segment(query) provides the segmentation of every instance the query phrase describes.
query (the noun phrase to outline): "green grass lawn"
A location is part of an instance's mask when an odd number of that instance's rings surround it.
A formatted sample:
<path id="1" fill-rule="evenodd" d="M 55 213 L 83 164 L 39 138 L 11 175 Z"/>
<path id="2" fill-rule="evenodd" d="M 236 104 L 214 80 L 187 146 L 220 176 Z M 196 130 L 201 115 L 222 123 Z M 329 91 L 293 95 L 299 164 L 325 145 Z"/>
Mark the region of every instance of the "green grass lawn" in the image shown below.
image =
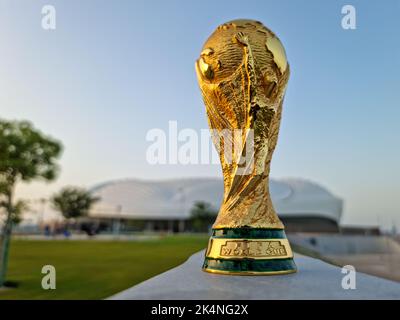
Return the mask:
<path id="1" fill-rule="evenodd" d="M 206 247 L 207 241 L 207 236 L 168 236 L 162 239 L 141 241 L 45 241 L 13 240 L 11 246 L 10 259 L 7 280 L 18 283 L 16 288 L 0 289 L 0 299 L 102 299 L 132 286 L 182 263 L 193 253 Z M 42 277 L 41 270 L 43 266 L 48 264 L 56 267 L 56 290 L 44 290 L 41 286 Z"/>

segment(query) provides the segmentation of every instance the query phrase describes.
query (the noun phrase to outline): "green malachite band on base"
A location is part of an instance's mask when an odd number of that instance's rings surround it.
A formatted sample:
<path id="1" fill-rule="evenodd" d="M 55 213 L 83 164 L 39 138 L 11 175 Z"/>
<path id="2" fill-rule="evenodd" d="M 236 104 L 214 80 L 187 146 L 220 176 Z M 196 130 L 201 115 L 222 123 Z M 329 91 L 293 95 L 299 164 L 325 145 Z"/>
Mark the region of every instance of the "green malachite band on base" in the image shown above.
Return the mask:
<path id="1" fill-rule="evenodd" d="M 286 235 L 283 229 L 263 229 L 245 228 L 229 229 L 212 229 L 212 238 L 237 238 L 258 239 L 286 239 Z"/>
<path id="2" fill-rule="evenodd" d="M 242 274 L 269 274 L 289 273 L 296 272 L 297 268 L 292 258 L 284 259 L 262 260 L 240 259 L 242 260 L 231 260 L 215 259 L 205 258 L 203 266 L 203 270 L 217 273 Z"/>
<path id="3" fill-rule="evenodd" d="M 239 228 L 235 229 L 213 229 L 203 266 L 203 271 L 214 273 L 237 275 L 272 275 L 292 273 L 297 271 L 292 252 L 283 229 L 247 228 Z"/>

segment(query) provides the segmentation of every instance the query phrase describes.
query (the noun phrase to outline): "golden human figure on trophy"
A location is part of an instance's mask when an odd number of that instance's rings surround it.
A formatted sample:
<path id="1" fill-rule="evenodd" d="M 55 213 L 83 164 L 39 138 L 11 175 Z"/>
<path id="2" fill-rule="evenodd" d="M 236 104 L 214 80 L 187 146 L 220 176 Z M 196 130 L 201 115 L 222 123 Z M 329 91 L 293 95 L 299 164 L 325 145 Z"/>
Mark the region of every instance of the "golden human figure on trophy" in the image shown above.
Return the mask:
<path id="1" fill-rule="evenodd" d="M 213 226 L 213 233 L 209 243 L 203 269 L 210 272 L 237 274 L 275 274 L 296 272 L 296 267 L 293 261 L 293 254 L 284 232 L 284 227 L 274 210 L 269 191 L 269 177 L 272 155 L 277 143 L 283 100 L 289 76 L 289 69 L 284 48 L 275 34 L 259 22 L 251 20 L 235 20 L 219 26 L 206 42 L 200 56 L 195 65 L 199 84 L 205 104 L 210 129 L 212 130 L 214 142 L 220 157 L 224 181 L 224 197 L 216 220 Z"/>

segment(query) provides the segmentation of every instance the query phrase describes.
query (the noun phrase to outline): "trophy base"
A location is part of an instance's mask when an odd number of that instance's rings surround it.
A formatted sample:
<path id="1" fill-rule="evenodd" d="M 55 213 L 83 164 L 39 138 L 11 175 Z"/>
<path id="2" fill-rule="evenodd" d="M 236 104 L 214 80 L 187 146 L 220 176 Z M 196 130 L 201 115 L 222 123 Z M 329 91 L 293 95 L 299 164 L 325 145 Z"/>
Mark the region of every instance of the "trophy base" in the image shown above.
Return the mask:
<path id="1" fill-rule="evenodd" d="M 293 253 L 285 234 L 284 230 L 280 229 L 242 228 L 226 229 L 214 229 L 208 245 L 203 266 L 203 271 L 213 273 L 233 275 L 277 275 L 293 273 L 297 271 L 293 258 Z"/>

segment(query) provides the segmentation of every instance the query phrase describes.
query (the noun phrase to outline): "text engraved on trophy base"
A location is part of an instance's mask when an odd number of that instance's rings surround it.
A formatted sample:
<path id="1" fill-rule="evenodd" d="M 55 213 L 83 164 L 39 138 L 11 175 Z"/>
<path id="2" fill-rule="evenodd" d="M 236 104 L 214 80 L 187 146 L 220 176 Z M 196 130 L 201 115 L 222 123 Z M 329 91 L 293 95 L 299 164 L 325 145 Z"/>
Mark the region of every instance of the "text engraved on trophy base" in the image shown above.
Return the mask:
<path id="1" fill-rule="evenodd" d="M 239 259 L 247 258 L 254 259 L 277 259 L 293 257 L 293 255 L 287 239 L 259 239 L 255 240 L 241 239 L 217 239 L 213 238 L 210 244 L 211 245 L 210 249 L 207 253 L 207 256 L 211 258 L 230 259 L 238 258 Z"/>
<path id="2" fill-rule="evenodd" d="M 277 257 L 282 256 L 286 256 L 287 254 L 285 246 L 281 245 L 279 241 L 226 241 L 225 245 L 221 246 L 220 256 L 235 256 L 252 257 L 275 256 Z"/>

